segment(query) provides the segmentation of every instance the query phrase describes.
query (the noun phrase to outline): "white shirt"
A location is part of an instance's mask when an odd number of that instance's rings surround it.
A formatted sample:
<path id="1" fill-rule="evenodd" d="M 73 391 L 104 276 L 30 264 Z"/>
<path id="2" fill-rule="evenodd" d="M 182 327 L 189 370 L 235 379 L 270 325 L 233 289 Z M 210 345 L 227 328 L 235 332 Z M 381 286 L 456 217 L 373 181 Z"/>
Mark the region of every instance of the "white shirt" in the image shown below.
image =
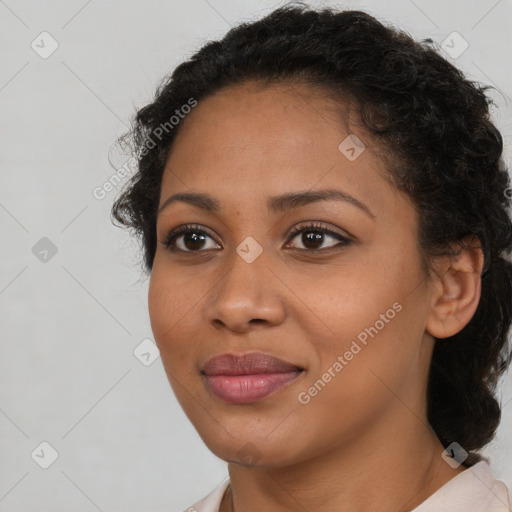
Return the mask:
<path id="1" fill-rule="evenodd" d="M 495 479 L 487 462 L 482 460 L 465 470 L 450 480 L 411 512 L 511 512 L 508 490 L 503 482 Z M 183 512 L 218 512 L 223 497 L 229 485 L 229 478 L 216 487 L 212 492 Z"/>

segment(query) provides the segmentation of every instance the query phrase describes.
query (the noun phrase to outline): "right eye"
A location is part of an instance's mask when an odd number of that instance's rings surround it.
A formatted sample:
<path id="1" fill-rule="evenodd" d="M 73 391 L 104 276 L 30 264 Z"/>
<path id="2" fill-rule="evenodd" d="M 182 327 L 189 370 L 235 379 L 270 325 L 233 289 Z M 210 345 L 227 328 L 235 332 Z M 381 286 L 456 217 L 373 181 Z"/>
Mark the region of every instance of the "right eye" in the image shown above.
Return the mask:
<path id="1" fill-rule="evenodd" d="M 207 237 L 212 238 L 210 234 L 202 228 L 197 225 L 183 225 L 169 232 L 162 243 L 169 250 L 173 252 L 181 251 L 182 252 L 199 252 L 200 249 L 205 249 L 204 244 Z M 181 237 L 182 247 L 176 247 Z M 206 247 L 206 251 L 212 249 L 212 247 Z"/>

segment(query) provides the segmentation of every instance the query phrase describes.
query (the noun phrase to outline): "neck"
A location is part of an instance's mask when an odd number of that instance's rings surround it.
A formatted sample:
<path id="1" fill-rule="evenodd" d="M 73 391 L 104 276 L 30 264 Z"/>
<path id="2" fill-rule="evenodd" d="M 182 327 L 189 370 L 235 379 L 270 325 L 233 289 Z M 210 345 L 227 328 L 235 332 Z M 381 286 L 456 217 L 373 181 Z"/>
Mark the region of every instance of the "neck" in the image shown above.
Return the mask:
<path id="1" fill-rule="evenodd" d="M 420 420 L 402 405 L 404 421 L 398 429 L 395 423 L 388 426 L 376 426 L 355 441 L 330 448 L 324 453 L 290 466 L 274 468 L 248 467 L 230 463 L 228 467 L 230 479 L 230 486 L 219 512 L 254 512 L 264 510 L 276 512 L 294 510 L 331 510 L 357 512 L 374 510 L 376 502 L 380 512 L 402 512 L 411 511 L 447 482 L 464 470 L 464 466 L 453 469 L 441 458 L 442 444 L 426 422 Z"/>

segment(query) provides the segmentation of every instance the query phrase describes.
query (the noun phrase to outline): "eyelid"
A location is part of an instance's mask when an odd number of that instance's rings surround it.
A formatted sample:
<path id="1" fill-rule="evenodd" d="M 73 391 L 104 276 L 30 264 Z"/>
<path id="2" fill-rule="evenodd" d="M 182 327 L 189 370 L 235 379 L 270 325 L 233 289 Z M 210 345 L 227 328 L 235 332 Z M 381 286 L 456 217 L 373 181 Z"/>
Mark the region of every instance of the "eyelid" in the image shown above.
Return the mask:
<path id="1" fill-rule="evenodd" d="M 322 253 L 352 244 L 356 238 L 347 231 L 339 228 L 334 229 L 327 226 L 325 221 L 315 220 L 305 220 L 297 223 L 289 229 L 285 237 L 287 242 L 287 246 L 301 233 L 309 231 L 319 231 L 333 238 L 338 240 L 338 244 L 330 247 L 319 249 L 307 249 L 294 248 L 301 252 Z M 211 233 L 209 229 L 202 225 L 196 223 L 192 224 L 184 224 L 170 230 L 161 242 L 169 251 L 173 252 L 193 254 L 196 253 L 200 254 L 213 249 L 185 250 L 174 247 L 175 241 L 184 234 L 194 232 L 206 235 L 220 245 L 216 240 L 216 236 Z M 340 229 L 343 233 L 339 233 Z"/>
<path id="2" fill-rule="evenodd" d="M 163 238 L 160 242 L 166 247 L 171 238 L 173 242 L 181 235 L 185 233 L 192 232 L 204 233 L 214 240 L 216 238 L 214 234 L 209 229 L 202 225 L 194 223 L 186 224 L 180 225 L 167 231 Z"/>
<path id="3" fill-rule="evenodd" d="M 309 219 L 304 221 L 300 221 L 291 228 L 286 235 L 287 239 L 292 236 L 303 230 L 308 228 L 312 230 L 317 229 L 331 233 L 333 235 L 339 236 L 347 239 L 354 240 L 357 238 L 346 230 L 336 227 L 330 227 L 329 223 L 321 220 L 313 220 Z"/>

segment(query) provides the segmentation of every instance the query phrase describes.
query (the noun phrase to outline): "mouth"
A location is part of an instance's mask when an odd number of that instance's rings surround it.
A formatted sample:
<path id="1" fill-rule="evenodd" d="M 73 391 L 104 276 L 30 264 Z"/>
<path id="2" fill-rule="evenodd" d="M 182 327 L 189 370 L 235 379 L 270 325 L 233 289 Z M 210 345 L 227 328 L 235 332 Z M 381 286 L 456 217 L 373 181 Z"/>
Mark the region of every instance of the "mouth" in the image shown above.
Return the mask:
<path id="1" fill-rule="evenodd" d="M 286 387 L 300 377 L 305 372 L 304 368 L 263 353 L 250 353 L 241 356 L 226 354 L 212 358 L 201 369 L 206 387 L 212 394 L 226 403 L 239 404 L 249 404 L 260 400 Z"/>

